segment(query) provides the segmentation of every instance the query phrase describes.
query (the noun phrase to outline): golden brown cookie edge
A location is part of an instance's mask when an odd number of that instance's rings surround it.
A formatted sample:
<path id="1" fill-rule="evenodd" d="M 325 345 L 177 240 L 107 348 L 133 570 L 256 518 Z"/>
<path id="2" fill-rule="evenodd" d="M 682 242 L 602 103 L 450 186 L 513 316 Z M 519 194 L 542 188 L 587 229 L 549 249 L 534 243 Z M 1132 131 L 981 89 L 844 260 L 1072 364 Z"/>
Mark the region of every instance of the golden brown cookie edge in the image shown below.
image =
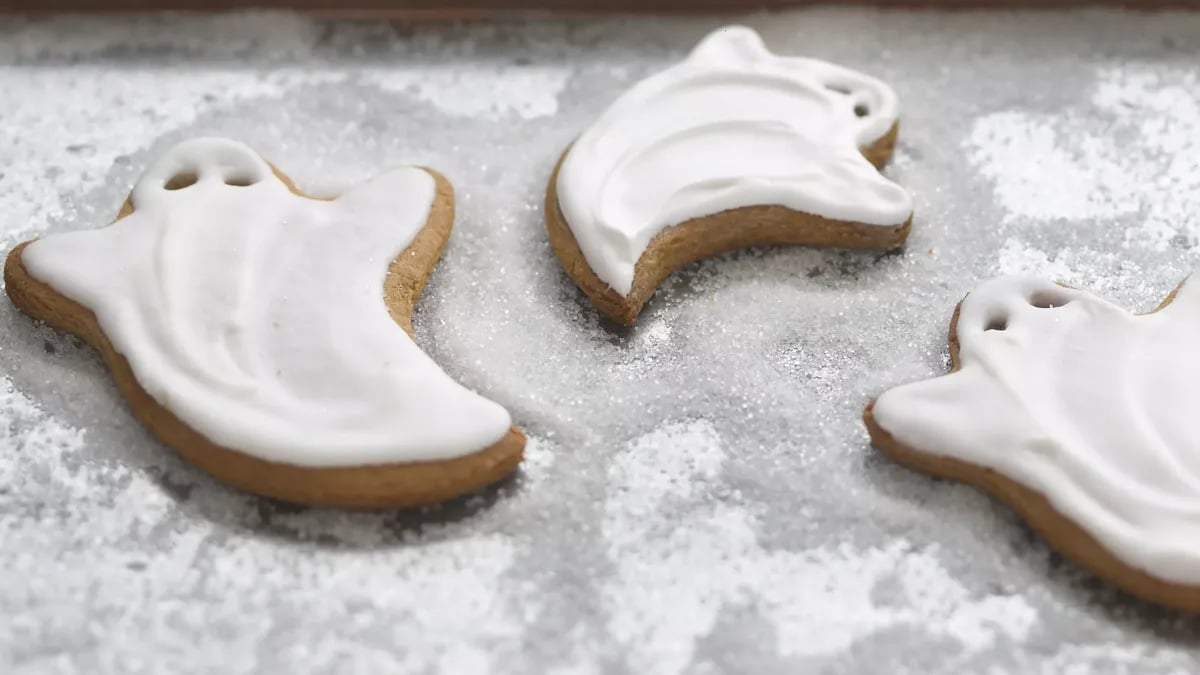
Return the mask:
<path id="1" fill-rule="evenodd" d="M 515 470 L 522 458 L 526 437 L 514 426 L 499 442 L 466 456 L 448 460 L 344 467 L 310 467 L 267 461 L 211 442 L 153 399 L 138 383 L 125 357 L 117 352 L 100 327 L 93 312 L 30 275 L 20 257 L 29 240 L 12 249 L 5 262 L 4 275 L 8 296 L 21 311 L 59 330 L 75 334 L 98 351 L 134 413 L 156 438 L 219 481 L 248 492 L 299 504 L 357 509 L 394 509 L 433 504 L 464 495 L 505 478 Z M 449 237 L 454 217 L 453 186 L 438 172 L 423 167 L 436 181 L 436 196 L 428 221 L 407 248 L 392 261 L 382 291 L 391 316 L 410 336 L 412 310 Z M 296 195 L 306 196 L 284 175 L 275 168 L 275 172 Z M 128 198 L 117 216 L 117 220 L 134 211 Z"/>

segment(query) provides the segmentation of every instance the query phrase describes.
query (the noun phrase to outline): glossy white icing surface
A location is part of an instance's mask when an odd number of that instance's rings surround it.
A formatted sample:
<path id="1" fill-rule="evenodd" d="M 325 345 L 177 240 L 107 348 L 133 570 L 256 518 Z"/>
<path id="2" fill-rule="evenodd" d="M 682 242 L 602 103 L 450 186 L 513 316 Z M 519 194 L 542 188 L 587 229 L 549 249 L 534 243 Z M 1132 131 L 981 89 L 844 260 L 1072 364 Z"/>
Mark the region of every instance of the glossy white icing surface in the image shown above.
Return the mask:
<path id="1" fill-rule="evenodd" d="M 435 198 L 436 184 L 428 172 L 412 167 L 391 171 L 352 188 L 333 202 L 295 196 L 252 149 L 230 140 L 208 138 L 183 142 L 155 160 L 132 191 L 134 212 L 105 228 L 49 236 L 26 247 L 21 260 L 31 275 L 92 310 L 115 349 L 126 357 L 138 382 L 156 401 L 214 443 L 268 460 L 305 466 L 351 466 L 455 458 L 481 449 L 503 438 L 512 423 L 506 410 L 457 384 L 427 357 L 391 318 L 382 295 L 387 268 L 425 225 Z M 195 183 L 173 190 L 172 178 L 191 175 Z"/>
<path id="2" fill-rule="evenodd" d="M 779 205 L 831 219 L 891 227 L 905 223 L 913 213 L 909 193 L 882 176 L 859 152 L 888 133 L 899 113 L 895 93 L 881 81 L 848 69 L 813 59 L 776 56 L 767 51 L 759 36 L 749 28 L 732 26 L 719 29 L 700 42 L 686 60 L 637 84 L 618 99 L 573 143 L 559 170 L 556 189 L 561 211 L 593 272 L 623 296 L 630 292 L 636 262 L 655 235 L 670 226 L 729 209 L 757 205 Z"/>
<path id="3" fill-rule="evenodd" d="M 957 325 L 961 369 L 947 376 L 894 388 L 878 398 L 873 415 L 879 425 L 907 447 L 993 469 L 1046 497 L 1058 511 L 1085 530 L 1126 564 L 1173 583 L 1200 584 L 1200 430 L 1195 412 L 1200 409 L 1200 290 L 1195 281 L 1185 282 L 1170 306 L 1151 314 L 1135 315 L 1098 297 L 1035 278 L 1016 276 L 990 280 L 966 296 Z"/>

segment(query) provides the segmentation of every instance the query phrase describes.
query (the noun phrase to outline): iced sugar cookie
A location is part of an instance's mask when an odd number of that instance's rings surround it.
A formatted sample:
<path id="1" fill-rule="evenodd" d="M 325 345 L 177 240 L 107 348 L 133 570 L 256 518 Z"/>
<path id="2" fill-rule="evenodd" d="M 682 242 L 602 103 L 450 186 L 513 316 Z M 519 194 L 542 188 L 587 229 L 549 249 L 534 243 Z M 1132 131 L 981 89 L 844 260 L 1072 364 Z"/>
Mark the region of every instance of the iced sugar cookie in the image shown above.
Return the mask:
<path id="1" fill-rule="evenodd" d="M 754 245 L 797 244 L 885 250 L 902 245 L 909 230 L 912 212 L 910 194 L 881 175 L 878 170 L 891 156 L 897 133 L 898 100 L 891 88 L 874 78 L 819 60 L 772 55 L 752 29 L 735 26 L 718 29 L 699 43 L 685 61 L 640 82 L 616 100 L 563 154 L 547 187 L 546 216 L 551 243 L 564 268 L 600 311 L 630 326 L 661 280 L 684 264 L 723 251 Z"/>
<path id="2" fill-rule="evenodd" d="M 951 374 L 889 390 L 867 407 L 864 415 L 873 443 L 894 459 L 918 470 L 976 485 L 1007 503 L 1050 543 L 1075 562 L 1128 591 L 1155 602 L 1192 611 L 1200 611 L 1200 436 L 1195 418 L 1200 402 L 1200 281 L 1186 280 L 1155 312 L 1138 316 L 1091 294 L 1029 277 L 1005 277 L 983 283 L 960 303 L 950 327 Z"/>
<path id="3" fill-rule="evenodd" d="M 294 502 L 358 508 L 403 507 L 442 501 L 491 483 L 509 474 L 521 459 L 525 439 L 503 408 L 454 382 L 411 339 L 411 311 L 449 235 L 455 210 L 451 185 L 435 172 L 410 166 L 385 173 L 329 201 L 305 197 L 250 148 L 230 140 L 207 138 L 183 142 L 156 159 L 137 183 L 114 224 L 99 229 L 54 235 L 19 245 L 6 259 L 7 293 L 21 310 L 57 328 L 75 333 L 98 349 L 136 414 L 155 436 L 219 480 L 251 492 Z"/>

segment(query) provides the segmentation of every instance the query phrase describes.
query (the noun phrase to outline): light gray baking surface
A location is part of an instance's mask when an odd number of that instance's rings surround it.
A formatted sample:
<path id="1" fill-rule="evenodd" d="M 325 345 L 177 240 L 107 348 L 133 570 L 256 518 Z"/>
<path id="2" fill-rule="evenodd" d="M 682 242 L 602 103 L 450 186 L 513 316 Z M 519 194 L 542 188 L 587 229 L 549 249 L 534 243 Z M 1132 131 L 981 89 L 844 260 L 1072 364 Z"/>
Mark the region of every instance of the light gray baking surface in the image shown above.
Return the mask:
<path id="1" fill-rule="evenodd" d="M 531 437 L 524 471 L 500 488 L 429 513 L 364 515 L 293 508 L 231 492 L 177 459 L 136 424 L 93 351 L 0 305 L 0 671 L 84 673 L 190 672 L 707 673 L 1196 672 L 1198 621 L 1127 598 L 1057 557 L 1004 508 L 969 489 L 897 468 L 869 446 L 859 417 L 868 398 L 889 386 L 945 371 L 945 329 L 953 305 L 977 280 L 1001 272 L 1032 271 L 1098 290 L 1139 310 L 1153 307 L 1200 258 L 1200 16 L 1110 13 L 958 13 L 825 10 L 745 17 L 776 51 L 822 57 L 866 70 L 895 85 L 903 105 L 901 141 L 889 175 L 913 191 L 918 215 L 905 253 L 883 256 L 797 249 L 742 252 L 695 265 L 672 277 L 632 331 L 601 323 L 557 266 L 544 234 L 541 207 L 546 178 L 563 146 L 624 87 L 678 59 L 721 18 L 419 26 L 318 22 L 286 14 L 0 23 L 0 247 L 43 233 L 104 225 L 153 154 L 186 137 L 216 133 L 243 139 L 311 189 L 330 191 L 393 164 L 421 162 L 443 170 L 459 191 L 457 231 L 418 309 L 417 339 L 450 373 L 507 406 Z"/>

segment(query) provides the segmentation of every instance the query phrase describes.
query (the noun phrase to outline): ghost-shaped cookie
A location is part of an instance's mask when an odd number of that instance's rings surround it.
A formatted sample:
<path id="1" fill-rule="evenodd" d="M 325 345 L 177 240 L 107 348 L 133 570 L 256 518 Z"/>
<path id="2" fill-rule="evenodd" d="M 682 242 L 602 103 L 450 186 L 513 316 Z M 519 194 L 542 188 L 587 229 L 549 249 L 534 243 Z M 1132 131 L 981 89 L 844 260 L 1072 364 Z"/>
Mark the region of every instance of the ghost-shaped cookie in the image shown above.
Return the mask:
<path id="1" fill-rule="evenodd" d="M 697 45 L 686 60 L 638 83 L 617 99 L 564 153 L 547 187 L 546 215 L 551 244 L 567 272 L 603 313 L 630 326 L 659 283 L 681 265 L 718 252 L 753 245 L 800 244 L 889 250 L 904 243 L 913 214 L 910 194 L 881 175 L 877 169 L 891 157 L 897 133 L 898 103 L 892 88 L 866 75 L 816 59 L 774 56 L 751 28 L 731 26 L 716 30 Z"/>
<path id="2" fill-rule="evenodd" d="M 80 335 L 99 350 L 137 415 L 158 438 L 222 481 L 253 492 L 295 502 L 369 508 L 410 506 L 448 499 L 504 477 L 520 462 L 524 439 L 502 407 L 457 384 L 417 347 L 410 336 L 412 308 L 449 235 L 454 212 L 452 186 L 438 174 L 415 166 L 389 171 L 328 201 L 304 196 L 251 149 L 230 139 L 204 138 L 183 142 L 157 158 L 139 180 L 116 222 L 100 229 L 53 235 L 20 245 L 9 255 L 5 270 L 8 294 L 20 309 L 52 325 Z"/>
<path id="3" fill-rule="evenodd" d="M 874 443 L 894 459 L 923 471 L 978 485 L 1009 504 L 1055 547 L 1083 566 L 1135 594 L 1166 605 L 1200 612 L 1200 430 L 1194 416 L 1200 407 L 1200 282 L 1186 280 L 1156 311 L 1138 316 L 1091 294 L 1030 277 L 1003 277 L 983 283 L 961 302 L 951 326 L 952 372 L 946 376 L 889 389 L 868 407 L 864 417 Z"/>

